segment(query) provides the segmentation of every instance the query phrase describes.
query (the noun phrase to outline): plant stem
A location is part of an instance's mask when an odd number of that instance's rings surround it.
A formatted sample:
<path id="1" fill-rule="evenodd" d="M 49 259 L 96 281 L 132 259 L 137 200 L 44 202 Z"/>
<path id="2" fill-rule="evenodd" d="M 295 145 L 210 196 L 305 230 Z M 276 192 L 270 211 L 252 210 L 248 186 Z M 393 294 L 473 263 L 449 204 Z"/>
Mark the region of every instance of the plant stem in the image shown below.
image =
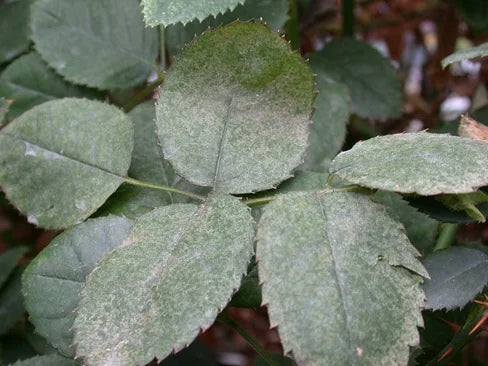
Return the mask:
<path id="1" fill-rule="evenodd" d="M 131 178 L 127 177 L 123 179 L 126 183 L 131 184 L 136 186 L 140 186 L 148 188 L 156 189 L 165 191 L 180 194 L 189 197 L 196 200 L 204 201 L 205 197 L 189 192 L 181 190 L 168 186 L 155 184 L 141 181 Z"/>
<path id="2" fill-rule="evenodd" d="M 274 196 L 268 196 L 266 197 L 265 197 L 250 199 L 243 200 L 243 203 L 251 207 L 266 204 L 274 200 Z"/>
<path id="3" fill-rule="evenodd" d="M 354 0 L 343 0 L 343 5 L 342 9 L 343 17 L 343 24 L 342 35 L 345 36 L 354 36 L 355 32 L 355 18 L 354 14 L 355 2 Z"/>
<path id="4" fill-rule="evenodd" d="M 153 82 L 145 87 L 142 91 L 137 94 L 127 103 L 123 106 L 123 109 L 127 112 L 129 112 L 135 107 L 144 101 L 147 97 L 153 93 L 155 88 L 162 84 L 164 80 L 164 75 L 165 75 L 163 71 L 159 71 L 158 78 Z"/>
<path id="5" fill-rule="evenodd" d="M 466 322 L 461 329 L 457 332 L 449 343 L 429 362 L 428 362 L 426 366 L 433 366 L 444 365 L 448 363 L 457 353 L 463 349 L 465 345 L 471 341 L 477 334 L 470 334 L 471 331 L 483 314 L 485 309 L 482 305 L 472 304 Z"/>
<path id="6" fill-rule="evenodd" d="M 436 251 L 450 247 L 455 241 L 457 231 L 459 227 L 459 224 L 447 223 L 442 223 L 441 226 L 439 235 L 435 246 L 433 250 Z"/>
<path id="7" fill-rule="evenodd" d="M 238 323 L 234 319 L 229 316 L 227 312 L 222 312 L 217 318 L 218 322 L 225 324 L 229 326 L 239 333 L 251 346 L 268 365 L 273 366 L 278 366 L 277 362 L 274 361 L 270 353 L 263 348 L 253 336 L 249 333 Z"/>

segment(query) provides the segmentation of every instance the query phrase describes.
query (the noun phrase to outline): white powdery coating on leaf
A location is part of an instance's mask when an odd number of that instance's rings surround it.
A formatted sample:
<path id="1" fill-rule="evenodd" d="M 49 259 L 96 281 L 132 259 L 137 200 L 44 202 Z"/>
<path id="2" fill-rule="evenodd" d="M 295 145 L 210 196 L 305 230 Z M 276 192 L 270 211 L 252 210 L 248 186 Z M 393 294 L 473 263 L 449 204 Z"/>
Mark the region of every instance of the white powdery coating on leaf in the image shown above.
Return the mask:
<path id="1" fill-rule="evenodd" d="M 411 272 L 427 276 L 425 269 L 415 257 L 420 254 L 409 242 L 402 230 L 402 226 L 389 216 L 386 209 L 359 194 L 342 192 L 317 191 L 284 194 L 265 208 L 258 231 L 257 255 L 259 276 L 263 284 L 263 302 L 268 304 L 271 324 L 277 326 L 285 352 L 292 352 L 299 364 L 308 365 L 406 365 L 409 357 L 409 347 L 419 343 L 417 327 L 423 325 L 420 309 L 424 306 L 424 296 L 421 286 L 421 277 Z"/>
<path id="2" fill-rule="evenodd" d="M 208 201 L 199 206 L 188 204 L 178 204 L 161 207 L 139 218 L 128 237 L 120 247 L 109 254 L 89 276 L 82 297 L 74 326 L 78 355 L 85 358 L 90 365 L 124 364 L 131 365 L 149 363 L 154 357 L 161 359 L 191 343 L 201 330 L 209 327 L 230 299 L 232 294 L 239 286 L 253 252 L 254 223 L 247 207 L 234 197 L 212 195 Z"/>
<path id="3" fill-rule="evenodd" d="M 475 191 L 480 187 L 488 185 L 488 143 L 460 137 L 422 132 L 380 136 L 356 144 L 352 149 L 338 155 L 332 163 L 330 172 L 349 182 L 371 188 L 407 193 L 416 193 L 422 195 L 435 195 L 445 193 L 453 194 L 470 193 Z"/>

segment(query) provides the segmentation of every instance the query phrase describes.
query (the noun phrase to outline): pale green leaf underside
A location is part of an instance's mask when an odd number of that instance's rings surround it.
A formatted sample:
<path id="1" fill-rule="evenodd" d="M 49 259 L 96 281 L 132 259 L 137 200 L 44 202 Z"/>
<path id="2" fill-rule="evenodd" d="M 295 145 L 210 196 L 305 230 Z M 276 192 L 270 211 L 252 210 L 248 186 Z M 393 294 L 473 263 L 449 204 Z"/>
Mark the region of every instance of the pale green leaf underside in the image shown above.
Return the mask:
<path id="1" fill-rule="evenodd" d="M 188 204 L 178 204 L 161 207 L 139 218 L 134 225 L 128 237 L 119 248 L 109 254 L 88 277 L 74 326 L 78 354 L 90 365 L 125 365 L 146 364 L 156 357 L 161 360 L 174 350 L 180 350 L 197 336 L 201 329 L 207 329 L 214 321 L 219 311 L 225 307 L 234 290 L 238 288 L 252 254 L 254 232 L 252 219 L 247 207 L 231 196 L 213 196 L 200 206 Z"/>
<path id="2" fill-rule="evenodd" d="M 417 327 L 422 325 L 420 309 L 423 305 L 424 295 L 420 285 L 422 279 L 409 271 L 426 275 L 425 269 L 415 257 L 419 254 L 409 242 L 402 230 L 402 226 L 391 218 L 386 209 L 360 194 L 343 192 L 316 191 L 284 194 L 265 207 L 258 231 L 257 258 L 260 279 L 262 283 L 263 303 L 268 304 L 271 325 L 277 327 L 285 352 L 292 352 L 298 363 L 304 365 L 406 365 L 409 357 L 409 345 L 417 345 L 419 340 Z"/>
<path id="3" fill-rule="evenodd" d="M 484 57 L 488 56 L 488 43 L 484 43 L 480 45 L 469 49 L 458 51 L 454 53 L 443 59 L 441 63 L 443 68 L 453 63 L 468 59 L 471 59 L 479 57 Z"/>
<path id="4" fill-rule="evenodd" d="M 36 326 L 36 332 L 42 336 L 65 357 L 74 357 L 75 353 L 73 345 L 73 333 L 71 329 L 75 316 L 75 311 L 78 305 L 80 291 L 84 285 L 86 276 L 94 269 L 99 260 L 103 258 L 108 252 L 116 247 L 125 239 L 132 224 L 128 219 L 111 216 L 111 217 L 93 219 L 74 227 L 58 236 L 32 261 L 24 272 L 22 280 L 25 305 L 29 315 L 29 320 Z"/>
<path id="5" fill-rule="evenodd" d="M 351 112 L 365 118 L 383 118 L 400 116 L 402 101 L 400 82 L 395 70 L 390 61 L 381 55 L 376 49 L 364 42 L 348 38 L 342 38 L 329 43 L 322 50 L 311 57 L 311 63 L 315 72 L 319 74 L 325 74 L 337 81 L 347 85 L 351 96 Z"/>
<path id="6" fill-rule="evenodd" d="M 164 86 L 160 92 L 156 110 L 158 132 L 164 155 L 179 174 L 194 184 L 214 187 L 221 192 L 234 193 L 246 193 L 270 188 L 290 176 L 291 171 L 301 163 L 307 144 L 313 94 L 313 80 L 308 68 L 298 55 L 292 52 L 287 43 L 277 34 L 270 32 L 266 26 L 258 23 L 235 23 L 204 34 L 181 54 L 166 77 Z"/>
<path id="7" fill-rule="evenodd" d="M 7 116 L 7 120 L 12 120 L 33 107 L 48 101 L 65 97 L 95 97 L 98 95 L 91 90 L 70 84 L 65 81 L 51 69 L 47 65 L 37 53 L 33 52 L 17 59 L 6 68 L 0 76 L 0 97 L 4 97 L 13 101 Z"/>
<path id="8" fill-rule="evenodd" d="M 424 289 L 427 300 L 426 307 L 435 310 L 444 309 L 451 310 L 458 307 L 462 307 L 475 298 L 478 293 L 488 284 L 488 255 L 480 250 L 464 247 L 452 247 L 444 250 L 435 252 L 426 258 L 423 262 L 431 277 L 431 280 L 426 280 L 424 284 Z"/>
<path id="9" fill-rule="evenodd" d="M 175 24 L 179 22 L 185 24 L 195 19 L 197 19 L 201 21 L 211 15 L 215 16 L 219 14 L 233 9 L 239 4 L 244 3 L 244 0 L 142 0 L 145 23 L 151 26 L 156 26 L 160 24 L 164 26 Z"/>
<path id="10" fill-rule="evenodd" d="M 339 154 L 334 160 L 331 166 L 332 173 L 349 182 L 367 187 L 403 193 L 416 193 L 422 195 L 433 195 L 445 193 L 457 194 L 475 192 L 479 187 L 488 185 L 488 143 L 465 138 L 422 132 L 390 135 L 377 137 L 358 143 L 350 150 Z"/>
<path id="11" fill-rule="evenodd" d="M 129 167 L 133 143 L 133 132 L 131 123 L 124 113 L 112 106 L 99 102 L 77 99 L 60 99 L 39 105 L 23 114 L 0 131 L 0 184 L 8 199 L 34 224 L 48 228 L 63 228 L 71 226 L 84 220 L 103 204 L 122 182 Z"/>
<path id="12" fill-rule="evenodd" d="M 56 354 L 50 354 L 48 355 L 37 356 L 24 360 L 15 362 L 12 366 L 75 366 L 79 364 L 75 360 L 66 358 Z"/>
<path id="13" fill-rule="evenodd" d="M 158 35 L 156 30 L 145 28 L 140 10 L 140 3 L 136 0 L 37 0 L 32 8 L 32 20 L 33 38 L 37 50 L 48 63 L 52 67 L 69 81 L 102 89 L 127 88 L 143 83 L 153 69 L 153 65 L 158 53 Z"/>
<path id="14" fill-rule="evenodd" d="M 12 101 L 0 96 L 0 128 L 2 127 L 5 122 L 5 120 L 6 116 L 9 111 Z"/>
<path id="15" fill-rule="evenodd" d="M 1 2 L 0 7 L 0 65 L 8 61 L 9 61 L 28 49 L 30 41 L 29 18 L 30 13 L 29 8 L 33 1 L 34 0 L 22 0 L 20 1 Z"/>
<path id="16" fill-rule="evenodd" d="M 194 38 L 202 33 L 209 28 L 214 28 L 220 25 L 227 24 L 237 20 L 244 21 L 263 18 L 261 19 L 274 31 L 282 30 L 288 18 L 289 0 L 246 0 L 243 5 L 238 5 L 233 11 L 229 11 L 215 17 L 211 16 L 206 18 L 202 22 L 195 20 L 183 26 L 181 23 L 170 26 L 166 28 L 166 44 L 169 55 L 177 55 L 185 45 L 190 43 Z"/>
<path id="17" fill-rule="evenodd" d="M 309 145 L 304 163 L 301 168 L 307 170 L 325 171 L 332 160 L 341 149 L 346 136 L 346 126 L 349 120 L 349 106 L 350 98 L 348 88 L 344 84 L 335 82 L 326 75 L 322 73 L 320 67 L 315 67 L 315 62 L 313 59 L 311 65 L 313 71 L 318 74 L 315 80 L 319 93 L 315 100 L 314 106 L 315 108 L 312 127 L 310 133 Z"/>

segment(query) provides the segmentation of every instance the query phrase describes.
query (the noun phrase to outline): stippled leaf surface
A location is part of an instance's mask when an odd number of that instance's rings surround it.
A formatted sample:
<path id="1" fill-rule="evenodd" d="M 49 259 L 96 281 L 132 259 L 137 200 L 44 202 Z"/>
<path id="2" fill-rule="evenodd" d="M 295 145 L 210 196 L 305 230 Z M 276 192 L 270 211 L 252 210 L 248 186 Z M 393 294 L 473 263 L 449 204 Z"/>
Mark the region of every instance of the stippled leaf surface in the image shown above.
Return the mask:
<path id="1" fill-rule="evenodd" d="M 364 42 L 348 38 L 342 38 L 329 43 L 322 50 L 311 57 L 311 62 L 314 66 L 314 71 L 325 74 L 337 81 L 346 84 L 349 88 L 351 99 L 351 112 L 366 118 L 380 118 L 395 117 L 400 115 L 402 101 L 400 83 L 395 70 L 390 61 L 381 55 L 376 49 Z"/>
<path id="2" fill-rule="evenodd" d="M 222 192 L 235 193 L 246 193 L 270 188 L 290 176 L 292 170 L 302 162 L 307 143 L 313 95 L 313 80 L 308 68 L 298 55 L 292 52 L 287 43 L 277 34 L 270 32 L 266 26 L 258 23 L 234 23 L 204 34 L 183 52 L 167 74 L 164 86 L 160 92 L 156 110 L 158 133 L 165 157 L 184 178 L 197 185 L 211 186 Z"/>
<path id="3" fill-rule="evenodd" d="M 285 352 L 292 352 L 298 363 L 304 365 L 406 365 L 409 355 L 409 345 L 416 345 L 419 341 L 417 327 L 422 325 L 420 310 L 424 301 L 424 295 L 420 285 L 421 277 L 411 272 L 427 275 L 425 269 L 415 257 L 420 254 L 409 242 L 402 230 L 402 226 L 391 218 L 385 208 L 361 194 L 346 192 L 315 191 L 290 193 L 281 196 L 265 207 L 258 231 L 257 255 L 259 275 L 262 282 L 263 302 L 268 304 L 271 326 L 278 326 L 278 330 Z"/>
<path id="4" fill-rule="evenodd" d="M 18 263 L 18 262 L 27 250 L 27 248 L 23 247 L 17 247 L 11 249 L 4 253 L 0 255 L 0 289 L 4 285 L 12 271 L 14 270 Z"/>
<path id="5" fill-rule="evenodd" d="M 6 334 L 24 314 L 24 309 L 21 288 L 21 277 L 23 268 L 18 267 L 14 271 L 0 293 L 0 335 Z"/>
<path id="6" fill-rule="evenodd" d="M 63 357 L 57 354 L 50 354 L 48 355 L 36 356 L 31 358 L 20 361 L 15 362 L 12 366 L 72 366 L 81 365 L 77 361 Z"/>
<path id="7" fill-rule="evenodd" d="M 430 252 L 434 246 L 440 223 L 427 215 L 419 211 L 414 207 L 410 206 L 408 202 L 401 197 L 402 196 L 393 192 L 379 191 L 372 196 L 374 201 L 381 203 L 388 207 L 392 216 L 402 223 L 405 227 L 407 236 L 413 245 L 423 254 Z"/>
<path id="8" fill-rule="evenodd" d="M 79 294 L 84 285 L 86 277 L 95 267 L 99 260 L 116 247 L 125 239 L 132 224 L 128 219 L 113 216 L 109 217 L 93 219 L 72 228 L 57 236 L 29 265 L 23 274 L 22 283 L 25 305 L 28 312 L 30 321 L 35 325 L 37 333 L 46 338 L 50 344 L 66 357 L 74 357 L 73 336 L 72 328 L 79 299 Z"/>
<path id="9" fill-rule="evenodd" d="M 300 168 L 307 170 L 326 171 L 328 166 L 332 160 L 341 149 L 346 136 L 346 126 L 349 120 L 349 104 L 350 102 L 349 91 L 346 85 L 341 83 L 336 82 L 322 72 L 320 65 L 316 66 L 316 59 L 312 59 L 311 64 L 311 68 L 318 75 L 315 79 L 316 85 L 319 93 L 316 98 L 314 105 L 315 109 L 313 117 L 313 122 L 310 133 L 309 145 L 304 163 Z"/>
<path id="10" fill-rule="evenodd" d="M 162 359 L 171 353 L 173 349 L 180 350 L 197 336 L 201 329 L 206 329 L 212 324 L 220 310 L 224 308 L 235 289 L 239 287 L 252 253 L 254 232 L 252 220 L 248 208 L 233 197 L 217 195 L 200 205 L 178 204 L 161 207 L 139 218 L 134 225 L 128 237 L 119 248 L 110 253 L 88 277 L 74 325 L 77 352 L 89 365 L 122 364 L 146 364 L 154 358 Z"/>
<path id="11" fill-rule="evenodd" d="M 488 143 L 465 138 L 421 132 L 415 133 L 398 134 L 377 137 L 358 143 L 350 150 L 339 154 L 334 160 L 331 166 L 331 173 L 337 174 L 341 178 L 349 182 L 367 187 L 403 193 L 416 193 L 422 195 L 434 195 L 444 193 L 458 194 L 474 192 L 480 187 L 488 185 Z"/>
<path id="12" fill-rule="evenodd" d="M 32 19 L 33 39 L 37 50 L 50 66 L 69 81 L 102 89 L 129 88 L 143 83 L 153 69 L 158 50 L 158 35 L 156 30 L 144 27 L 139 1 L 135 0 L 37 0 L 32 7 Z"/>
<path id="13" fill-rule="evenodd" d="M 243 279 L 238 292 L 235 293 L 229 305 L 234 307 L 245 308 L 250 308 L 257 307 L 261 306 L 262 300 L 261 289 L 259 284 L 259 280 L 257 267 L 255 263 L 245 278 Z"/>
<path id="14" fill-rule="evenodd" d="M 180 22 L 185 24 L 195 19 L 201 21 L 211 15 L 216 16 L 221 13 L 234 9 L 239 4 L 244 3 L 244 0 L 142 0 L 144 16 L 144 20 L 148 25 L 153 26 L 161 24 L 165 26 Z"/>
<path id="15" fill-rule="evenodd" d="M 167 27 L 166 32 L 166 41 L 168 53 L 172 55 L 178 54 L 184 46 L 190 43 L 196 35 L 199 35 L 209 28 L 214 28 L 220 25 L 228 24 L 238 19 L 244 21 L 262 18 L 271 29 L 275 31 L 282 30 L 284 25 L 288 18 L 289 0 L 246 0 L 243 5 L 238 5 L 233 11 L 229 11 L 215 17 L 211 16 L 202 21 L 195 20 L 183 26 L 181 23 Z"/>
<path id="16" fill-rule="evenodd" d="M 19 58 L 9 65 L 0 75 L 0 97 L 5 97 L 13 102 L 7 115 L 7 120 L 12 120 L 36 105 L 41 104 L 50 100 L 66 97 L 85 97 L 92 98 L 97 97 L 97 93 L 88 89 L 70 84 L 52 70 L 47 65 L 37 53 L 33 52 Z"/>
<path id="17" fill-rule="evenodd" d="M 423 262 L 432 279 L 425 281 L 424 286 L 425 295 L 427 296 L 426 307 L 435 310 L 444 309 L 451 310 L 458 307 L 462 307 L 475 298 L 478 293 L 488 284 L 488 255 L 481 251 L 473 248 L 463 247 L 450 247 L 450 248 L 435 252 L 428 256 Z"/>
<path id="18" fill-rule="evenodd" d="M 443 59 L 441 63 L 443 68 L 453 63 L 468 59 L 471 59 L 479 57 L 484 57 L 488 56 L 488 43 L 485 43 L 478 46 L 472 48 L 459 51 L 456 52 Z"/>
<path id="19" fill-rule="evenodd" d="M 17 0 L 19 1 L 3 2 L 0 5 L 0 64 L 4 63 L 9 61 L 28 49 L 30 41 L 29 18 L 30 13 L 29 8 L 33 1 L 34 0 Z"/>
<path id="20" fill-rule="evenodd" d="M 31 223 L 48 228 L 65 228 L 80 222 L 89 216 L 104 203 L 123 181 L 129 167 L 133 143 L 133 131 L 131 122 L 126 115 L 115 107 L 99 102 L 77 99 L 62 99 L 48 102 L 35 107 L 13 121 L 0 131 L 0 185 L 8 198 L 28 219 Z"/>

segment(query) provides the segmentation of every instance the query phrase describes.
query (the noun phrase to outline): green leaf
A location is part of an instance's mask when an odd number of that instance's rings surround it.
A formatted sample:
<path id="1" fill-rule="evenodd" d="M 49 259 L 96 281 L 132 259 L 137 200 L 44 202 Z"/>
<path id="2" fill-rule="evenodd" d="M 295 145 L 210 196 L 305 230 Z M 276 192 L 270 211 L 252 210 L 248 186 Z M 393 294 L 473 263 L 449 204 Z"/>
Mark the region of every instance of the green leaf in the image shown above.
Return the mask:
<path id="1" fill-rule="evenodd" d="M 233 193 L 246 193 L 270 188 L 290 176 L 290 172 L 302 162 L 308 140 L 313 91 L 313 81 L 310 72 L 299 56 L 291 51 L 287 43 L 277 34 L 270 32 L 265 25 L 257 23 L 235 23 L 204 34 L 183 52 L 166 77 L 164 86 L 160 92 L 156 110 L 158 132 L 164 155 L 170 162 L 177 173 L 194 184 L 213 187 L 222 192 Z"/>
<path id="2" fill-rule="evenodd" d="M 0 97 L 5 97 L 13 101 L 6 119 L 11 120 L 17 117 L 26 111 L 39 104 L 55 99 L 66 97 L 83 97 L 94 98 L 98 97 L 97 93 L 88 89 L 81 87 L 72 85 L 66 82 L 57 74 L 51 69 L 47 65 L 37 53 L 33 52 L 17 59 L 4 70 L 0 76 Z"/>
<path id="3" fill-rule="evenodd" d="M 50 66 L 69 81 L 102 89 L 129 88 L 143 83 L 151 73 L 158 51 L 158 35 L 156 30 L 145 28 L 140 11 L 139 0 L 37 0 L 32 7 L 32 20 L 33 38 L 37 50 Z"/>
<path id="4" fill-rule="evenodd" d="M 313 172 L 305 171 L 297 171 L 294 177 L 286 181 L 279 185 L 278 190 L 279 193 L 286 193 L 295 191 L 299 191 L 320 190 L 326 188 L 329 175 L 328 173 Z"/>
<path id="5" fill-rule="evenodd" d="M 344 84 L 335 82 L 322 72 L 320 67 L 315 66 L 316 61 L 312 58 L 311 66 L 313 71 L 317 73 L 316 82 L 319 93 L 315 100 L 315 111 L 313 117 L 313 122 L 310 134 L 309 146 L 306 154 L 305 163 L 300 167 L 306 170 L 310 170 L 325 171 L 332 160 L 341 149 L 346 136 L 346 126 L 349 120 L 349 90 Z"/>
<path id="6" fill-rule="evenodd" d="M 69 359 L 56 354 L 48 354 L 50 355 L 37 356 L 24 360 L 15 362 L 12 366 L 74 366 L 79 365 L 75 360 Z"/>
<path id="7" fill-rule="evenodd" d="M 23 247 L 18 247 L 11 249 L 1 255 L 0 256 L 0 289 L 4 285 L 11 273 L 15 268 L 20 260 L 27 250 L 27 248 Z"/>
<path id="8" fill-rule="evenodd" d="M 178 204 L 161 207 L 139 218 L 126 239 L 119 248 L 111 252 L 88 277 L 74 325 L 78 356 L 85 357 L 85 361 L 91 365 L 118 364 L 146 364 L 154 358 L 162 359 L 175 350 L 180 350 L 194 339 L 202 329 L 206 329 L 212 324 L 220 310 L 224 308 L 233 292 L 238 288 L 252 254 L 254 232 L 252 219 L 247 207 L 234 197 L 215 195 L 201 205 Z"/>
<path id="9" fill-rule="evenodd" d="M 112 106 L 99 102 L 77 99 L 61 99 L 48 102 L 35 107 L 12 122 L 0 131 L 0 183 L 7 197 L 23 214 L 27 215 L 30 222 L 45 228 L 65 228 L 81 222 L 98 209 L 123 181 L 129 166 L 133 143 L 132 124 L 125 114 Z"/>
<path id="10" fill-rule="evenodd" d="M 258 273 L 256 264 L 254 265 L 247 275 L 242 281 L 241 285 L 238 292 L 234 294 L 230 303 L 228 304 L 231 306 L 241 308 L 250 308 L 257 307 L 261 306 L 262 300 L 261 289 L 259 283 Z"/>
<path id="11" fill-rule="evenodd" d="M 476 47 L 464 50 L 458 51 L 454 53 L 443 59 L 441 63 L 443 68 L 453 63 L 468 59 L 471 59 L 479 57 L 484 57 L 488 56 L 488 43 L 484 43 Z"/>
<path id="12" fill-rule="evenodd" d="M 111 216 L 112 217 L 93 219 L 74 227 L 56 237 L 47 248 L 42 251 L 29 265 L 25 271 L 22 280 L 22 285 L 26 308 L 30 316 L 30 321 L 36 326 L 36 332 L 47 339 L 63 356 L 70 357 L 74 356 L 72 325 L 75 317 L 74 312 L 78 305 L 80 291 L 84 285 L 86 276 L 95 268 L 97 263 L 109 252 L 118 246 L 127 236 L 132 224 L 128 219 Z"/>
<path id="13" fill-rule="evenodd" d="M 488 143 L 480 141 L 447 135 L 443 135 L 422 132 L 416 133 L 397 134 L 377 137 L 358 143 L 350 150 L 339 154 L 332 163 L 331 168 L 332 173 L 349 182 L 370 188 L 405 193 L 416 193 L 422 195 L 434 195 L 444 193 L 460 194 L 474 192 L 480 187 L 488 185 Z"/>
<path id="14" fill-rule="evenodd" d="M 384 207 L 373 202 L 363 195 L 349 192 L 316 191 L 284 194 L 265 207 L 258 231 L 257 255 L 259 276 L 262 283 L 263 303 L 267 303 L 271 326 L 279 326 L 278 330 L 285 353 L 292 352 L 298 364 L 333 365 L 405 365 L 409 356 L 409 347 L 419 343 L 417 327 L 422 325 L 420 309 L 423 305 L 424 295 L 420 285 L 421 278 L 410 271 L 427 276 L 425 269 L 415 257 L 420 254 L 409 242 L 402 230 L 402 226 L 391 218 Z"/>
<path id="15" fill-rule="evenodd" d="M 219 14 L 233 9 L 239 4 L 244 3 L 244 0 L 142 0 L 144 16 L 144 19 L 147 24 L 154 27 L 160 24 L 164 26 L 180 22 L 185 24 L 195 19 L 202 21 L 210 15 L 215 16 Z"/>
<path id="16" fill-rule="evenodd" d="M 411 206 L 398 194 L 391 192 L 379 191 L 371 198 L 375 201 L 383 204 L 389 208 L 391 215 L 405 226 L 407 236 L 412 244 L 422 253 L 424 254 L 432 251 L 437 235 L 440 223 L 423 213 L 419 212 L 416 208 Z"/>
<path id="17" fill-rule="evenodd" d="M 416 208 L 420 211 L 437 220 L 450 223 L 469 223 L 477 221 L 468 215 L 465 211 L 453 211 L 438 200 L 438 197 L 425 197 L 418 196 L 414 197 L 406 197 L 410 205 Z M 483 203 L 475 207 L 485 216 L 488 216 L 488 203 Z"/>
<path id="18" fill-rule="evenodd" d="M 0 64 L 7 62 L 11 60 L 27 50 L 29 46 L 30 42 L 29 16 L 30 12 L 29 8 L 33 1 L 34 0 L 17 0 L 19 1 L 2 2 L 0 5 Z"/>
<path id="19" fill-rule="evenodd" d="M 245 21 L 261 18 L 274 31 L 282 30 L 284 25 L 288 18 L 288 0 L 248 0 L 242 5 L 238 5 L 233 11 L 229 11 L 215 17 L 211 16 L 206 18 L 202 22 L 195 20 L 183 26 L 181 23 L 170 26 L 166 28 L 166 42 L 168 53 L 173 56 L 181 52 L 184 46 L 190 43 L 195 37 L 195 35 L 199 35 L 209 28 L 215 28 L 220 25 L 228 24 L 237 20 Z"/>
<path id="20" fill-rule="evenodd" d="M 12 275 L 0 294 L 0 335 L 7 333 L 21 317 L 24 313 L 24 309 L 21 288 L 21 280 L 22 270 L 21 268 L 17 268 Z"/>
<path id="21" fill-rule="evenodd" d="M 401 114 L 402 96 L 400 82 L 395 70 L 390 61 L 381 55 L 376 49 L 364 42 L 348 38 L 343 38 L 333 41 L 326 45 L 323 50 L 311 56 L 311 62 L 315 73 L 327 75 L 337 81 L 346 84 L 349 88 L 351 99 L 351 112 L 365 118 L 378 118 L 397 117 Z"/>
<path id="22" fill-rule="evenodd" d="M 458 307 L 462 307 L 475 298 L 478 293 L 488 284 L 488 255 L 480 250 L 464 247 L 450 247 L 450 248 L 435 252 L 428 256 L 423 262 L 432 279 L 424 281 L 424 290 L 427 298 L 426 307 L 433 310 L 446 309 L 451 310 Z"/>
<path id="23" fill-rule="evenodd" d="M 149 101 L 135 108 L 130 114 L 134 124 L 134 148 L 131 165 L 129 171 L 129 175 L 134 178 L 147 182 L 169 186 L 172 186 L 177 179 L 171 166 L 163 157 L 162 149 L 159 145 L 155 131 L 156 130 L 155 119 L 155 111 L 154 102 Z M 160 192 L 162 202 L 164 200 L 165 204 L 169 204 L 174 202 L 174 194 L 167 192 Z"/>

